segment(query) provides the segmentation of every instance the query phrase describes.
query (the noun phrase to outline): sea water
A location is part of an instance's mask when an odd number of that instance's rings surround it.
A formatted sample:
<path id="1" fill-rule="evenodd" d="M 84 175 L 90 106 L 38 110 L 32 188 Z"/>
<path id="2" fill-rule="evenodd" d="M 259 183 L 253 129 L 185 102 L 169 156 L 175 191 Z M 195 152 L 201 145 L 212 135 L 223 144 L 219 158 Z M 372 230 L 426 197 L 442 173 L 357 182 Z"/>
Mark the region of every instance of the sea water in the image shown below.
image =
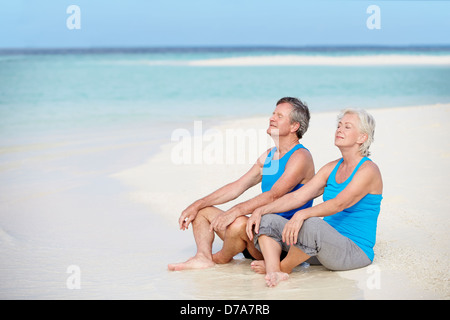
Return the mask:
<path id="1" fill-rule="evenodd" d="M 4 52 L 0 56 L 0 131 L 2 139 L 51 131 L 60 132 L 95 129 L 116 126 L 156 125 L 165 122 L 201 120 L 207 118 L 231 118 L 270 114 L 277 99 L 286 96 L 295 96 L 307 102 L 312 111 L 337 110 L 348 106 L 370 108 L 442 103 L 450 101 L 450 65 L 355 66 L 321 65 L 196 66 L 188 62 L 228 58 L 272 56 L 323 56 L 327 57 L 352 56 L 402 55 L 406 57 L 413 55 L 450 56 L 450 48 L 425 48 L 412 50 L 364 49 L 353 49 L 277 50 L 273 49 L 235 50 L 225 48 L 212 50 L 188 49 L 101 51 L 31 51 L 10 53 Z"/>
<path id="2" fill-rule="evenodd" d="M 336 111 L 345 107 L 382 108 L 450 102 L 450 65 L 372 65 L 342 66 L 334 63 L 333 57 L 392 55 L 412 56 L 445 57 L 450 55 L 449 48 L 393 49 L 363 48 L 275 49 L 271 48 L 215 49 L 56 50 L 1 52 L 0 57 L 0 254 L 0 298 L 183 298 L 179 276 L 170 277 L 164 273 L 166 264 L 180 258 L 162 240 L 167 235 L 168 225 L 163 219 L 146 207 L 128 202 L 126 188 L 110 176 L 115 173 L 142 163 L 158 151 L 161 145 L 170 142 L 172 130 L 182 127 L 191 127 L 194 121 L 214 122 L 226 119 L 270 115 L 278 99 L 285 96 L 295 96 L 307 102 L 312 112 Z M 220 63 L 205 65 L 197 62 L 279 56 L 324 56 L 330 59 L 326 64 L 298 65 L 245 65 L 225 66 Z M 193 242 L 191 235 L 170 235 L 179 243 Z M 76 275 L 76 270 L 81 270 L 81 286 L 77 289 Z M 195 290 L 188 298 L 199 297 Z"/>

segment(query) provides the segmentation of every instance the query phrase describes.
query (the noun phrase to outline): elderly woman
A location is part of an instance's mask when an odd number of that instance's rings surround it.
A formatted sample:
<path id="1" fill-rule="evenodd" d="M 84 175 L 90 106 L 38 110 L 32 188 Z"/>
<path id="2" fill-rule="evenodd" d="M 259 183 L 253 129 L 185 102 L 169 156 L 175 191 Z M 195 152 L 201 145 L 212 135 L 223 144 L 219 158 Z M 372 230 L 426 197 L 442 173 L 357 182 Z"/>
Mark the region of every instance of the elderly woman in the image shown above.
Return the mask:
<path id="1" fill-rule="evenodd" d="M 369 148 L 374 136 L 375 121 L 366 111 L 346 109 L 338 117 L 338 123 L 335 135 L 335 144 L 340 150 L 342 157 L 325 165 L 313 178 L 300 189 L 284 196 L 273 202 L 255 210 L 247 223 L 247 233 L 250 239 L 254 239 L 257 248 L 263 253 L 264 261 L 254 261 L 251 266 L 256 272 L 266 274 L 265 278 L 267 285 L 271 287 L 288 278 L 294 267 L 307 260 L 312 263 L 317 262 L 331 270 L 349 270 L 364 267 L 372 263 L 374 256 L 373 248 L 375 244 L 377 220 L 380 211 L 383 183 L 378 166 L 369 159 Z M 296 212 L 290 220 L 270 213 L 287 211 L 298 207 L 323 194 L 323 200 L 321 204 Z M 287 251 L 286 257 L 280 262 L 281 251 Z"/>

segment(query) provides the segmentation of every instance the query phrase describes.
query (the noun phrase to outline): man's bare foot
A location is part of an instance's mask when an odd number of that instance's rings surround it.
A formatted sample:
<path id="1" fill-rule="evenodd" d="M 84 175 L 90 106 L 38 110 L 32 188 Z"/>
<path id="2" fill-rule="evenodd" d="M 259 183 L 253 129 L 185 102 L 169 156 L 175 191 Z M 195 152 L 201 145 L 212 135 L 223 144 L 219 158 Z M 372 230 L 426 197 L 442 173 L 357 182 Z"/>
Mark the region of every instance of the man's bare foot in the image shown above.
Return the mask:
<path id="1" fill-rule="evenodd" d="M 256 260 L 252 262 L 251 265 L 252 270 L 256 272 L 257 273 L 262 274 L 266 274 L 266 271 L 265 264 L 264 260 Z"/>
<path id="2" fill-rule="evenodd" d="M 182 263 L 169 264 L 168 266 L 168 270 L 173 271 L 177 271 L 193 269 L 203 269 L 210 268 L 215 266 L 215 263 L 210 259 L 202 255 L 197 255 L 193 257 Z"/>
<path id="3" fill-rule="evenodd" d="M 266 274 L 265 278 L 267 286 L 271 287 L 275 287 L 277 285 L 282 281 L 286 280 L 290 277 L 289 276 L 287 273 L 281 272 L 270 272 Z"/>

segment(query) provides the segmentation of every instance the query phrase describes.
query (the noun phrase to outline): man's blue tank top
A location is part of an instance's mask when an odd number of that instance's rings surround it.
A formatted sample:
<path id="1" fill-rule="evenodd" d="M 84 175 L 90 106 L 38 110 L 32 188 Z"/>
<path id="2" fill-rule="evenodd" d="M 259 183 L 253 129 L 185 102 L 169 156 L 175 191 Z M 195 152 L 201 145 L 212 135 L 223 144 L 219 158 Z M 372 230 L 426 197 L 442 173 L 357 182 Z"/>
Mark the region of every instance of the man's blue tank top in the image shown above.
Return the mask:
<path id="1" fill-rule="evenodd" d="M 379 215 L 382 198 L 382 194 L 367 194 L 358 202 L 352 206 L 342 211 L 330 216 L 324 217 L 324 220 L 337 230 L 341 234 L 349 238 L 363 250 L 372 262 L 375 255 L 373 249 L 376 239 L 377 220 Z M 338 162 L 328 179 L 323 195 L 323 202 L 334 198 L 348 185 L 359 168 L 364 162 L 371 159 L 364 157 L 356 167 L 348 179 L 342 183 L 337 183 L 335 178 L 337 170 L 343 161 L 343 158 Z"/>
<path id="2" fill-rule="evenodd" d="M 263 170 L 263 174 L 261 186 L 262 192 L 266 192 L 269 191 L 282 175 L 284 173 L 286 165 L 291 155 L 297 150 L 301 148 L 306 149 L 302 144 L 298 144 L 295 146 L 280 159 L 274 161 L 273 157 L 277 149 L 274 147 L 267 156 L 264 165 Z M 302 209 L 311 207 L 313 203 L 313 199 L 299 208 L 295 209 L 285 212 L 279 213 L 275 213 L 287 219 L 289 219 L 298 211 Z M 297 184 L 290 192 L 297 190 L 304 185 L 302 184 Z"/>

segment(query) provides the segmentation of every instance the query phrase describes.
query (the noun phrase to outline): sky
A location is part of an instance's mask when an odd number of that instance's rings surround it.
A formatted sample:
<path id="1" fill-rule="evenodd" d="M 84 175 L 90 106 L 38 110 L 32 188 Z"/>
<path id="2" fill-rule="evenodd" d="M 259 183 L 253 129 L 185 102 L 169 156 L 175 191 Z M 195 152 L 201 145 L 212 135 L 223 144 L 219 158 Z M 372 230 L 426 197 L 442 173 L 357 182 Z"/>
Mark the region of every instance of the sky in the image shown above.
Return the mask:
<path id="1" fill-rule="evenodd" d="M 209 47 L 232 46 L 284 46 L 288 47 L 315 46 L 373 46 L 382 45 L 391 46 L 450 45 L 450 1 L 365 1 L 313 0 L 309 1 L 295 0 L 89 0 L 5 0 L 0 3 L 0 48 L 68 48 L 135 47 Z M 371 4 L 379 7 L 379 29 L 368 29 L 367 22 L 373 15 L 366 10 Z M 72 12 L 66 12 L 69 5 L 77 5 L 80 10 L 79 19 L 79 29 L 68 29 L 67 18 L 73 23 Z"/>

